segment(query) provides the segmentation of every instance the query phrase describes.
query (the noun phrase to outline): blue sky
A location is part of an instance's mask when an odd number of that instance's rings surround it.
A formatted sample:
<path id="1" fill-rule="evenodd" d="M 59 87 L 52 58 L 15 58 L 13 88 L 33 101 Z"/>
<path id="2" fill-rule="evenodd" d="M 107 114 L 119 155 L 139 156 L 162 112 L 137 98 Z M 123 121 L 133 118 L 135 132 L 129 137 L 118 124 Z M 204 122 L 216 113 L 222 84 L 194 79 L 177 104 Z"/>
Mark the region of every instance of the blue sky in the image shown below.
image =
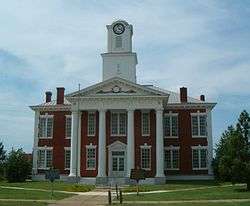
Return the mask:
<path id="1" fill-rule="evenodd" d="M 138 55 L 137 78 L 139 83 L 148 84 L 152 83 L 169 90 L 178 91 L 181 86 L 187 86 L 189 95 L 196 97 L 205 93 L 207 100 L 218 103 L 213 113 L 213 135 L 216 144 L 222 132 L 231 124 L 234 124 L 240 112 L 245 109 L 250 113 L 250 1 L 244 0 L 239 1 L 227 0 L 214 1 L 208 0 L 138 1 L 122 1 L 44 0 L 40 1 L 36 0 L 10 0 L 6 1 L 0 0 L 1 4 L 0 11 L 0 112 L 0 138 L 4 143 L 7 149 L 23 147 L 25 151 L 30 152 L 33 144 L 33 124 L 34 114 L 27 106 L 44 102 L 44 94 L 45 90 L 52 90 L 55 97 L 55 88 L 63 85 L 68 93 L 76 90 L 79 82 L 84 87 L 101 81 L 102 63 L 100 53 L 106 52 L 107 42 L 106 25 L 117 19 L 124 19 L 134 26 L 133 49 Z"/>

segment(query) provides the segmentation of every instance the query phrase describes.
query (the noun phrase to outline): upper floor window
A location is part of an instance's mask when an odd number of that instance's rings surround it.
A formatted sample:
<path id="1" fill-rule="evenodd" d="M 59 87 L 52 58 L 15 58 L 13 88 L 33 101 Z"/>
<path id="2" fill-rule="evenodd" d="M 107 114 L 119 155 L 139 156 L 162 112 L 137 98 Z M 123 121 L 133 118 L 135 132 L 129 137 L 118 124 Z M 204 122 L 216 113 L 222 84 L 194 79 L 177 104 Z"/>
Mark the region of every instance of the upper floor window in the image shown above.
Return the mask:
<path id="1" fill-rule="evenodd" d="M 142 121 L 142 127 L 141 125 L 142 131 L 142 136 L 148 136 L 150 133 L 150 113 L 148 112 L 142 112 L 142 119 L 141 117 Z"/>
<path id="2" fill-rule="evenodd" d="M 71 138 L 71 115 L 66 115 L 65 130 L 66 139 L 67 138 Z"/>
<path id="3" fill-rule="evenodd" d="M 37 163 L 38 169 L 50 169 L 52 166 L 52 148 L 40 148 L 39 150 L 38 148 L 37 154 L 38 152 L 38 156 Z"/>
<path id="4" fill-rule="evenodd" d="M 121 48 L 122 46 L 122 37 L 120 36 L 116 36 L 115 40 L 115 44 L 116 48 Z"/>
<path id="5" fill-rule="evenodd" d="M 88 115 L 88 136 L 94 136 L 95 134 L 96 121 L 95 117 L 95 113 L 93 112 L 89 112 Z"/>
<path id="6" fill-rule="evenodd" d="M 96 146 L 95 146 L 91 144 L 90 145 L 86 145 L 86 169 L 89 170 L 95 170 L 96 168 Z"/>
<path id="7" fill-rule="evenodd" d="M 69 170 L 70 168 L 70 157 L 71 153 L 70 148 L 65 148 L 64 152 L 65 150 L 65 165 L 64 163 L 65 170 Z"/>
<path id="8" fill-rule="evenodd" d="M 150 170 L 151 168 L 151 146 L 145 145 L 143 146 L 141 146 L 141 169 Z"/>
<path id="9" fill-rule="evenodd" d="M 39 126 L 38 124 L 39 129 L 38 136 L 41 138 L 52 138 L 53 134 L 53 115 L 50 115 L 46 114 L 44 115 L 40 115 L 39 122 Z"/>
<path id="10" fill-rule="evenodd" d="M 192 148 L 192 163 L 193 169 L 197 170 L 198 169 L 207 169 L 207 147 L 205 146 L 195 146 L 193 147 Z"/>
<path id="11" fill-rule="evenodd" d="M 123 135 L 121 136 L 126 135 L 127 127 L 127 117 L 126 113 L 122 112 L 112 112 L 111 115 L 111 135 Z"/>
<path id="12" fill-rule="evenodd" d="M 179 147 L 175 147 L 171 146 L 166 148 L 165 147 L 165 151 L 164 166 L 166 170 L 178 170 L 179 168 Z"/>
<path id="13" fill-rule="evenodd" d="M 178 137 L 178 114 L 174 113 L 168 113 L 164 115 L 164 136 L 167 137 Z"/>
<path id="14" fill-rule="evenodd" d="M 206 114 L 202 114 L 196 113 L 195 114 L 191 114 L 192 126 L 192 136 L 195 137 L 206 137 L 207 135 L 207 118 Z"/>

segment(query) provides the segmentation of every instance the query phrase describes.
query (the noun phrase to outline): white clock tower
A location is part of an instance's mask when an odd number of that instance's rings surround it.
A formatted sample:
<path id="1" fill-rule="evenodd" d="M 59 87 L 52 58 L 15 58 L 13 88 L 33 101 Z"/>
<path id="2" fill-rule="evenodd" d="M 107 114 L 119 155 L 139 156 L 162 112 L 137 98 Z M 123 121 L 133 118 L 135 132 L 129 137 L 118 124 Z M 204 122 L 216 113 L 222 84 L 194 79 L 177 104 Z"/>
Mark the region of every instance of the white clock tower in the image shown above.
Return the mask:
<path id="1" fill-rule="evenodd" d="M 108 35 L 108 52 L 101 54 L 103 61 L 103 81 L 115 77 L 119 77 L 136 83 L 136 73 L 137 57 L 136 53 L 132 52 L 132 43 L 133 27 L 126 22 L 127 21 L 119 20 L 114 22 L 110 25 L 107 25 Z"/>

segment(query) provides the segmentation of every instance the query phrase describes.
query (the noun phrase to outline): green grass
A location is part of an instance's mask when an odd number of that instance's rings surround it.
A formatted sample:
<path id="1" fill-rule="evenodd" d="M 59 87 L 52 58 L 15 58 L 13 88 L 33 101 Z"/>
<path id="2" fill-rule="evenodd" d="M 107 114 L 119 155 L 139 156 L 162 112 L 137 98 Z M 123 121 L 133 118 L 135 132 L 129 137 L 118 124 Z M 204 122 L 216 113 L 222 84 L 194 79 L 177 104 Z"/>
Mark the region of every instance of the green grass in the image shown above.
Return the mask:
<path id="1" fill-rule="evenodd" d="M 124 195 L 124 200 L 131 201 L 158 201 L 179 200 L 206 200 L 227 199 L 233 199 L 250 198 L 250 192 L 245 190 L 245 186 L 229 186 L 227 187 L 220 187 L 204 189 L 200 189 L 187 191 L 182 191 L 165 193 L 145 194 L 140 194 L 139 196 L 133 195 Z"/>
<path id="2" fill-rule="evenodd" d="M 74 192 L 87 192 L 92 190 L 96 187 L 94 185 L 90 185 L 76 184 L 68 183 L 60 181 L 55 181 L 53 184 L 54 191 L 55 190 L 67 191 Z M 5 181 L 1 181 L 3 182 L 0 182 L 0 186 L 19 187 L 28 188 L 43 189 L 50 190 L 51 188 L 51 183 L 48 181 L 29 181 L 21 183 L 9 183 Z"/>
<path id="3" fill-rule="evenodd" d="M 47 203 L 35 202 L 12 202 L 0 201 L 0 205 L 3 206 L 45 206 L 49 205 Z"/>
<path id="4" fill-rule="evenodd" d="M 10 189 L 6 189 L 0 188 L 0 199 L 26 199 L 43 200 L 47 200 L 51 199 L 51 194 L 50 192 L 36 191 L 20 190 Z M 66 198 L 72 196 L 72 194 L 68 194 L 56 192 L 54 192 L 54 194 L 53 199 L 57 200 Z M 0 205 L 2 205 L 1 203 L 0 201 Z"/>
<path id="5" fill-rule="evenodd" d="M 190 188 L 203 187 L 210 186 L 214 186 L 223 185 L 220 183 L 212 180 L 210 181 L 167 181 L 167 183 L 163 185 L 140 185 L 139 190 L 143 192 L 149 191 L 162 190 L 173 190 Z M 136 186 L 129 186 L 125 188 L 124 187 L 123 192 L 136 192 Z"/>

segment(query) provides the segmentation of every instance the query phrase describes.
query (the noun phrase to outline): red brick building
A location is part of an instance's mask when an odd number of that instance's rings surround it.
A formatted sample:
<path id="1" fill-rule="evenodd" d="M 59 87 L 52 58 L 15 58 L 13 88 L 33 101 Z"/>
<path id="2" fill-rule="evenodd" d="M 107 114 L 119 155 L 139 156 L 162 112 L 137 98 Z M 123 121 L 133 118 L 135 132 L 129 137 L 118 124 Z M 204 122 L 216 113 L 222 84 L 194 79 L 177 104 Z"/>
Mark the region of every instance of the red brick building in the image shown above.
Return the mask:
<path id="1" fill-rule="evenodd" d="M 213 178 L 211 163 L 213 154 L 212 127 L 211 112 L 216 103 L 205 102 L 205 96 L 201 94 L 200 99 L 190 98 L 187 93 L 187 88 L 182 87 L 178 93 L 162 89 L 152 85 L 143 85 L 136 83 L 136 70 L 137 58 L 136 53 L 132 52 L 132 41 L 133 27 L 126 22 L 119 20 L 107 26 L 108 32 L 108 52 L 102 54 L 103 62 L 103 78 L 102 82 L 64 96 L 64 88 L 57 88 L 56 100 L 51 100 L 52 92 L 46 92 L 46 99 L 45 103 L 30 107 L 35 111 L 33 161 L 33 178 L 44 178 L 44 171 L 52 166 L 60 170 L 61 177 L 68 178 L 78 177 L 83 183 L 106 183 L 118 180 L 126 184 L 129 180 L 131 168 L 141 168 L 146 170 L 146 183 L 158 183 L 163 182 L 167 179 L 206 179 Z"/>

